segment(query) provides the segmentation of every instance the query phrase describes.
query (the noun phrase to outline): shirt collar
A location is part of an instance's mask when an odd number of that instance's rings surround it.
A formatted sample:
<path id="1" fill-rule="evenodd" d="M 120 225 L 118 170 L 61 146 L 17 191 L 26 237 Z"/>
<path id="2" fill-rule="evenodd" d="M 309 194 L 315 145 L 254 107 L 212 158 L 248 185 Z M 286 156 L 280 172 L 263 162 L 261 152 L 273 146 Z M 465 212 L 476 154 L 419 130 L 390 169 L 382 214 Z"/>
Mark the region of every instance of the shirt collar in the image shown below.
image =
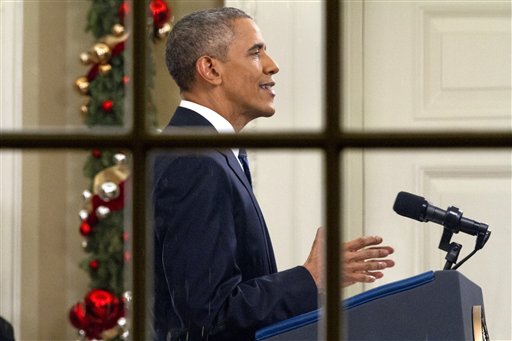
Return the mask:
<path id="1" fill-rule="evenodd" d="M 234 128 L 229 121 L 219 114 L 211 109 L 202 105 L 189 101 L 185 100 L 181 100 L 179 106 L 192 110 L 200 115 L 210 122 L 214 127 L 218 133 L 223 134 L 234 134 L 236 133 Z M 234 155 L 238 158 L 239 152 L 239 148 L 232 148 Z"/>

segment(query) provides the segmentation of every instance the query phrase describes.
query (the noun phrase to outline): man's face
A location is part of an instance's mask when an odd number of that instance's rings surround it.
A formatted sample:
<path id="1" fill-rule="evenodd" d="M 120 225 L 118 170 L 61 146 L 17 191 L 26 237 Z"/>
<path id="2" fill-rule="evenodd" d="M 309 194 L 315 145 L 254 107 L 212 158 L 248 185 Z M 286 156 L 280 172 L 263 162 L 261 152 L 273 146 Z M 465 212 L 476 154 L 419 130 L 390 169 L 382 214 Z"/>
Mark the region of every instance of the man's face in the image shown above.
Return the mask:
<path id="1" fill-rule="evenodd" d="M 231 108 L 231 112 L 244 117 L 248 122 L 258 117 L 268 117 L 273 115 L 275 111 L 273 102 L 275 94 L 272 88 L 275 84 L 271 76 L 280 70 L 271 57 L 266 53 L 266 46 L 260 31 L 254 22 L 249 19 L 244 18 L 235 20 L 234 24 L 235 30 L 235 36 L 228 50 L 227 61 L 223 65 L 223 83 L 226 99 Z"/>

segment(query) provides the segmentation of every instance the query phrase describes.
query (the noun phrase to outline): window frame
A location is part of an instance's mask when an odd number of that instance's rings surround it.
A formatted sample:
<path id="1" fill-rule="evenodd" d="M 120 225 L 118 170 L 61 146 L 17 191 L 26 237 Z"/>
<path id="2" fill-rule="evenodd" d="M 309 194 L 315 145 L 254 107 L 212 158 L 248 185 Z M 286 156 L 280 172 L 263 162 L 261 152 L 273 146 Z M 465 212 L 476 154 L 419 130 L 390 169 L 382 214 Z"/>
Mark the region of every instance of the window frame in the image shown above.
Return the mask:
<path id="1" fill-rule="evenodd" d="M 133 265 L 132 283 L 133 303 L 131 314 L 132 322 L 132 340 L 145 340 L 149 334 L 150 316 L 147 306 L 151 285 L 146 269 L 151 269 L 151 238 L 148 234 L 146 207 L 148 173 L 147 158 L 150 152 L 157 148 L 175 148 L 228 147 L 243 146 L 249 148 L 272 149 L 284 148 L 291 149 L 314 149 L 322 152 L 325 160 L 324 177 L 325 212 L 327 232 L 326 256 L 328 260 L 326 279 L 327 285 L 325 339 L 330 340 L 340 339 L 342 328 L 339 323 L 342 311 L 339 302 L 341 297 L 340 282 L 340 270 L 341 220 L 342 195 L 339 191 L 342 177 L 341 153 L 348 148 L 378 148 L 382 149 L 405 148 L 421 149 L 432 148 L 512 148 L 512 132 L 463 132 L 459 131 L 445 132 L 352 132 L 340 130 L 342 102 L 341 93 L 342 66 L 340 61 L 343 32 L 341 21 L 344 2 L 328 0 L 324 3 L 325 19 L 325 77 L 325 125 L 324 130 L 316 133 L 281 133 L 205 136 L 184 135 L 176 136 L 150 134 L 146 124 L 146 101 L 148 97 L 146 82 L 147 41 L 146 30 L 146 1 L 133 1 L 133 13 L 137 14 L 133 19 L 133 44 L 132 75 L 133 82 L 132 95 L 127 97 L 131 101 L 133 125 L 131 131 L 114 135 L 89 133 L 1 132 L 0 150 L 57 149 L 80 150 L 86 148 L 122 148 L 131 152 L 132 160 L 133 197 L 131 215 L 133 238 Z"/>

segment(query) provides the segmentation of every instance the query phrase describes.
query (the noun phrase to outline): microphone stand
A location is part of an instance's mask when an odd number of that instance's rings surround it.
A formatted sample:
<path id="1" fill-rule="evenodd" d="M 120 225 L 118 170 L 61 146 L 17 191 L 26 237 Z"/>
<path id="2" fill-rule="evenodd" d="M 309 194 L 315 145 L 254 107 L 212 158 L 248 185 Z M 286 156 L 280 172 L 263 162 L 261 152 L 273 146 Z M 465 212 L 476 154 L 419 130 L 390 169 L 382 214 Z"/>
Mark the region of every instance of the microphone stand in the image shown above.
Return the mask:
<path id="1" fill-rule="evenodd" d="M 462 250 L 462 245 L 451 241 L 453 233 L 458 233 L 460 229 L 458 223 L 463 215 L 457 207 L 452 206 L 447 209 L 447 214 L 446 218 L 443 222 L 444 230 L 439 245 L 439 249 L 447 252 L 445 265 L 443 270 L 455 270 L 459 267 L 485 245 L 489 238 L 491 233 L 487 228 L 479 230 L 476 234 L 477 238 L 474 250 L 460 262 L 456 264 L 461 248 Z"/>
<path id="2" fill-rule="evenodd" d="M 446 262 L 443 270 L 451 270 L 453 265 L 456 263 L 461 249 L 462 249 L 462 245 L 454 242 L 449 243 L 454 233 L 449 229 L 444 227 L 443 234 L 441 240 L 439 244 L 439 249 L 447 251 L 447 255 L 445 257 Z"/>

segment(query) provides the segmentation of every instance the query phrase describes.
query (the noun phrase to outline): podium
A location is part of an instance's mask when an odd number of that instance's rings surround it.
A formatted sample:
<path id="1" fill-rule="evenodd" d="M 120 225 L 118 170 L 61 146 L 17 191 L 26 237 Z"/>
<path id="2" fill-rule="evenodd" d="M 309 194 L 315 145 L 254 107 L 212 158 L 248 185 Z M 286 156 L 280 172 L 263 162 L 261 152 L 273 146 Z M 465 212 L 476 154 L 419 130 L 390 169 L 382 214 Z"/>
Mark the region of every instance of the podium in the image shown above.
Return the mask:
<path id="1" fill-rule="evenodd" d="M 483 301 L 481 288 L 453 269 L 445 271 L 431 271 L 406 279 L 381 286 L 350 298 L 343 301 L 344 331 L 344 340 L 385 340 L 402 341 L 425 340 L 447 341 L 464 340 L 481 340 L 486 333 L 485 322 L 483 326 Z M 318 327 L 324 313 L 320 309 L 265 327 L 256 332 L 256 341 L 310 341 L 319 340 Z M 475 311 L 482 313 L 482 315 L 475 314 Z"/>

